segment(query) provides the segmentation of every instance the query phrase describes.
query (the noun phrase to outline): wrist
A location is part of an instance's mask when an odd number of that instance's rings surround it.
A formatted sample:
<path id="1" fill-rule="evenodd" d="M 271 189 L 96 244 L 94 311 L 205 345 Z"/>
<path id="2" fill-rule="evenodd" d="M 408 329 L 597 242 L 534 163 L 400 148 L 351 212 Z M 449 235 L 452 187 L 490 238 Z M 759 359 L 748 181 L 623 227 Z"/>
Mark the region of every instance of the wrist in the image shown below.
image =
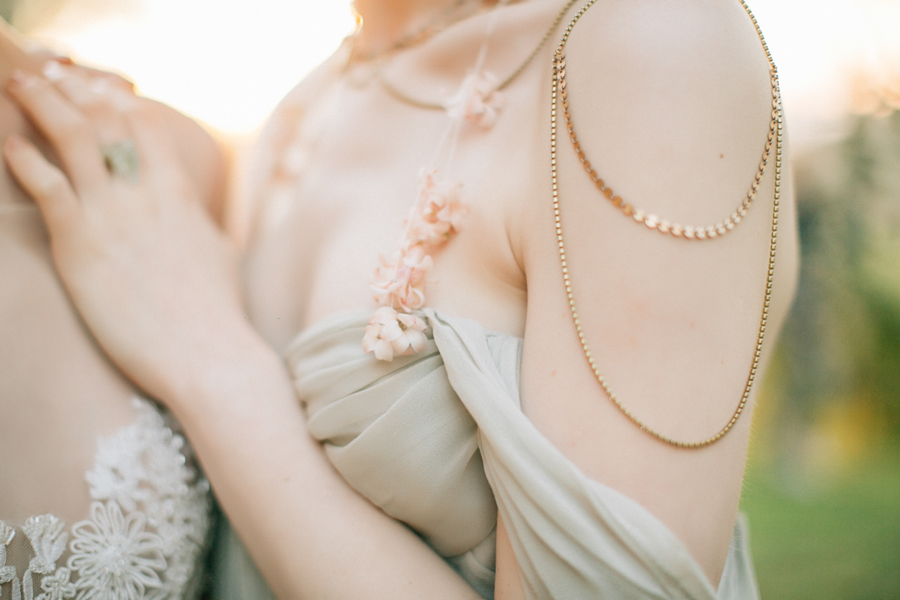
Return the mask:
<path id="1" fill-rule="evenodd" d="M 186 420 L 225 408 L 229 402 L 242 402 L 254 396 L 269 384 L 287 380 L 287 373 L 281 358 L 245 320 L 241 319 L 226 327 L 217 328 L 211 332 L 190 331 L 190 342 L 173 349 L 158 379 L 158 385 L 150 392 L 173 411 L 179 419 Z"/>

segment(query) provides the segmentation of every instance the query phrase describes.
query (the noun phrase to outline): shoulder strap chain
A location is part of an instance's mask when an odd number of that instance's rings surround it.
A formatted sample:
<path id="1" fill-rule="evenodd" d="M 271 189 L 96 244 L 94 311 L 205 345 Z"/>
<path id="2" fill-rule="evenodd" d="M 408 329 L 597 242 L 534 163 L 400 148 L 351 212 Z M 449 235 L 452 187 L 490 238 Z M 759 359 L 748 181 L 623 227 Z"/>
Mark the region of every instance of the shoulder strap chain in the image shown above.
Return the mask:
<path id="1" fill-rule="evenodd" d="M 617 397 L 601 374 L 587 342 L 576 306 L 571 279 L 568 268 L 561 219 L 557 167 L 557 115 L 558 103 L 561 99 L 566 113 L 565 46 L 576 23 L 597 0 L 589 0 L 575 15 L 569 23 L 558 45 L 553 61 L 551 108 L 551 171 L 554 214 L 563 279 L 573 322 L 586 359 L 598 382 L 608 397 L 623 414 L 643 431 L 662 442 L 680 448 L 696 449 L 710 445 L 720 440 L 734 427 L 746 406 L 757 374 L 767 323 L 774 277 L 781 187 L 783 132 L 783 112 L 777 68 L 757 22 L 745 0 L 739 0 L 754 24 L 770 65 L 770 77 L 773 91 L 772 110 L 772 122 L 775 132 L 775 171 L 774 198 L 772 210 L 770 244 L 765 292 L 759 328 L 751 366 L 742 396 L 730 420 L 714 435 L 698 441 L 686 441 L 676 440 L 648 426 L 628 409 Z M 767 145 L 766 158 L 771 152 L 771 137 Z M 578 154 L 576 145 L 576 152 L 583 161 L 587 161 L 582 152 Z"/>

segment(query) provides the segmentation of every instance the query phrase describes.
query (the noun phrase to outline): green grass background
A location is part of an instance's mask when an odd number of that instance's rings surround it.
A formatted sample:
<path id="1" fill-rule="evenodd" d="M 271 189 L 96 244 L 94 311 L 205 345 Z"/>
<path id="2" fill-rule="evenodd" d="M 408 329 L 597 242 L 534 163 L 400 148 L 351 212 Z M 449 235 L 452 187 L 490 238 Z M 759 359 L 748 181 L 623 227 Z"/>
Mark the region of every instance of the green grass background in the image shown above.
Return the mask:
<path id="1" fill-rule="evenodd" d="M 742 509 L 749 516 L 752 548 L 762 600 L 900 600 L 900 451 L 891 449 L 870 454 L 843 466 L 839 472 L 823 476 L 824 480 L 802 491 L 787 485 L 772 462 L 751 456 L 742 497 Z"/>

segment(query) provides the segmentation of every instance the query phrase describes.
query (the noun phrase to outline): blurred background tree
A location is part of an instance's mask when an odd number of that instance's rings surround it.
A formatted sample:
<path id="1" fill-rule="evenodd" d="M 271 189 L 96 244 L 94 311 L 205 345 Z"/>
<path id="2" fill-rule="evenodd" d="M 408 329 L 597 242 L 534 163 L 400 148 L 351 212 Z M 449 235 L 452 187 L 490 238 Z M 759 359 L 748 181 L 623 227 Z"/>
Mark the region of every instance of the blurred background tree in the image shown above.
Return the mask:
<path id="1" fill-rule="evenodd" d="M 0 0 L 0 16 L 15 26 L 21 31 L 27 32 L 39 23 L 51 19 L 61 8 L 66 0 Z"/>
<path id="2" fill-rule="evenodd" d="M 854 85 L 854 109 L 863 113 L 848 117 L 847 134 L 836 142 L 797 152 L 794 164 L 802 258 L 797 295 L 760 400 L 742 506 L 750 515 L 753 547 L 763 599 L 900 600 L 900 110 L 900 77 L 886 85 L 858 77 Z"/>

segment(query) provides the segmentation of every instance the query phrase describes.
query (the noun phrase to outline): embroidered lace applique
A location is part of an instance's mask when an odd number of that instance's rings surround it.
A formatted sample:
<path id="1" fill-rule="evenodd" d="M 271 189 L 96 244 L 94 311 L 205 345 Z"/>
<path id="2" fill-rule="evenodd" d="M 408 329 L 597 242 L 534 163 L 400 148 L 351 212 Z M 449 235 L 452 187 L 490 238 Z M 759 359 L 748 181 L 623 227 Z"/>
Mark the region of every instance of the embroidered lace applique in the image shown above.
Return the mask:
<path id="1" fill-rule="evenodd" d="M 9 586 L 12 600 L 180 600 L 197 594 L 195 570 L 205 548 L 210 527 L 211 503 L 209 485 L 188 463 L 184 438 L 167 427 L 162 414 L 146 400 L 134 399 L 134 405 L 139 417 L 135 423 L 120 430 L 111 437 L 99 440 L 93 467 L 86 475 L 92 499 L 89 517 L 67 529 L 61 519 L 49 514 L 30 517 L 20 529 L 30 542 L 33 555 L 25 572 L 20 577 L 14 566 L 6 565 L 8 546 L 18 532 L 0 519 L 0 593 Z M 67 550 L 69 554 L 64 565 L 58 565 Z"/>

